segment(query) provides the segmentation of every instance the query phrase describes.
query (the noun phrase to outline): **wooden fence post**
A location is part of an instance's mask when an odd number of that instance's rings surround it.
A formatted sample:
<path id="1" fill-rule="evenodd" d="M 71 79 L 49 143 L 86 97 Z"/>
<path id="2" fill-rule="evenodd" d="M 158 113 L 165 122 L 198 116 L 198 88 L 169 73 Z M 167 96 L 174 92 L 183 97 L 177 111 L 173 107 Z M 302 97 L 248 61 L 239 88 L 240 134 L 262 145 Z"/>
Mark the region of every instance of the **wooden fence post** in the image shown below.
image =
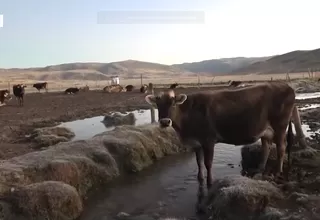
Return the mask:
<path id="1" fill-rule="evenodd" d="M 151 118 L 151 123 L 154 123 L 155 121 L 155 108 L 152 106 L 150 106 Z M 153 94 L 154 94 L 154 90 L 153 85 L 152 83 L 149 83 L 148 89 L 148 93 Z"/>

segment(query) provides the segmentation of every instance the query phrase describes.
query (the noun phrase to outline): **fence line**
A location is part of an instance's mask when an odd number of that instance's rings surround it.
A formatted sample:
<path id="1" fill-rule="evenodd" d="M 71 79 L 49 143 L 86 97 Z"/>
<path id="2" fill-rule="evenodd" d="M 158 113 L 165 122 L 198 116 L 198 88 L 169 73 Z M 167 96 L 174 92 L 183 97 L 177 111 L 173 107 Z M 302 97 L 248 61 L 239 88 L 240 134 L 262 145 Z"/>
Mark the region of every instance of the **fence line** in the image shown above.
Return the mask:
<path id="1" fill-rule="evenodd" d="M 132 85 L 139 88 L 142 84 L 146 84 L 153 83 L 154 88 L 165 87 L 176 82 L 183 86 L 197 86 L 199 87 L 216 85 L 225 83 L 231 80 L 237 80 L 246 82 L 255 81 L 255 82 L 260 81 L 285 80 L 302 79 L 311 79 L 320 77 L 319 73 L 308 71 L 310 72 L 296 73 L 273 74 L 257 75 L 257 74 L 239 75 L 208 76 L 206 75 L 202 76 L 198 74 L 194 76 L 176 77 L 155 77 L 150 74 L 146 75 L 141 74 L 140 77 L 132 78 L 120 78 L 120 84 L 124 86 L 128 85 Z M 101 89 L 111 84 L 109 80 L 64 80 L 58 80 L 54 81 L 48 81 L 48 88 L 50 92 L 59 91 L 63 91 L 70 87 L 80 87 L 88 85 L 92 90 Z M 27 84 L 26 93 L 37 92 L 37 90 L 31 86 L 38 81 L 30 80 L 17 79 L 13 80 L 0 80 L 0 89 L 7 89 L 12 90 L 11 86 L 18 83 L 22 83 Z"/>

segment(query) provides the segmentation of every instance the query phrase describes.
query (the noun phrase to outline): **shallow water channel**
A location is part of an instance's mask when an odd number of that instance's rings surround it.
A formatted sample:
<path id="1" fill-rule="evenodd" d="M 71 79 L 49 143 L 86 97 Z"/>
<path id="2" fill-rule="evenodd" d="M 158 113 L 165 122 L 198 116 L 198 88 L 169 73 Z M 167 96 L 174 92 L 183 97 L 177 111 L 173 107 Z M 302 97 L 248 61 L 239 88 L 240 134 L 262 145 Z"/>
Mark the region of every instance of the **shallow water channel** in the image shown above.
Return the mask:
<path id="1" fill-rule="evenodd" d="M 118 213 L 123 212 L 127 213 L 133 216 L 141 216 L 136 219 L 142 219 L 141 214 L 156 218 L 161 217 L 184 217 L 190 219 L 196 219 L 194 206 L 196 201 L 197 189 L 197 165 L 193 154 L 189 153 L 184 155 L 174 156 L 169 156 L 159 161 L 155 164 L 139 173 L 124 177 L 119 178 L 106 186 L 104 190 L 91 196 L 87 202 L 83 215 L 78 219 L 83 220 L 97 220 L 112 219 L 116 217 Z M 241 146 L 235 146 L 220 143 L 215 146 L 215 155 L 213 169 L 214 177 L 218 178 L 230 174 L 239 174 L 241 170 L 240 164 L 241 158 L 240 152 Z M 114 129 L 114 127 L 107 127 L 101 122 L 105 116 L 100 116 L 86 119 L 63 123 L 58 126 L 70 128 L 76 135 L 74 140 L 88 139 L 99 133 Z M 133 112 L 137 120 L 135 125 L 140 125 L 150 123 L 150 110 L 138 110 Z M 320 93 L 302 94 L 297 95 L 297 99 L 305 99 L 319 97 Z M 318 104 L 302 106 L 301 110 L 320 107 Z M 308 125 L 303 125 L 303 129 L 307 137 L 311 135 Z M 158 116 L 156 110 L 156 120 Z"/>

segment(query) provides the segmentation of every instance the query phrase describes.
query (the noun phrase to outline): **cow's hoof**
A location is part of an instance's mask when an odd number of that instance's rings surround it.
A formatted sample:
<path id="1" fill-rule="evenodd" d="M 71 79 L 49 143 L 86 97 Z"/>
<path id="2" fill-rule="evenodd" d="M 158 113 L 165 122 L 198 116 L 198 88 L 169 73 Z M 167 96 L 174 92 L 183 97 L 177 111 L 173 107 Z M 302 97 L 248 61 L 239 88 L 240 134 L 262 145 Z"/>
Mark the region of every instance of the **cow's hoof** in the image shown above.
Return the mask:
<path id="1" fill-rule="evenodd" d="M 205 214 L 206 213 L 205 210 L 204 206 L 200 203 L 197 203 L 196 206 L 196 213 L 199 214 Z"/>

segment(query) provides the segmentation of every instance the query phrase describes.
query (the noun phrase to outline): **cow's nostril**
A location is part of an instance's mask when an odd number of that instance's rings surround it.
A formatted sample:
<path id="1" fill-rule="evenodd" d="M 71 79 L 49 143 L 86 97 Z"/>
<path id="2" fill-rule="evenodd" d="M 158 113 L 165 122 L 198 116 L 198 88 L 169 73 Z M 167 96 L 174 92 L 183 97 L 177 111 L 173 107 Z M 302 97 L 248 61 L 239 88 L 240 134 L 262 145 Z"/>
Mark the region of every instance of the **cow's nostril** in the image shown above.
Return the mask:
<path id="1" fill-rule="evenodd" d="M 159 120 L 160 125 L 163 127 L 168 127 L 172 125 L 172 120 L 168 118 L 164 118 L 164 119 Z"/>

